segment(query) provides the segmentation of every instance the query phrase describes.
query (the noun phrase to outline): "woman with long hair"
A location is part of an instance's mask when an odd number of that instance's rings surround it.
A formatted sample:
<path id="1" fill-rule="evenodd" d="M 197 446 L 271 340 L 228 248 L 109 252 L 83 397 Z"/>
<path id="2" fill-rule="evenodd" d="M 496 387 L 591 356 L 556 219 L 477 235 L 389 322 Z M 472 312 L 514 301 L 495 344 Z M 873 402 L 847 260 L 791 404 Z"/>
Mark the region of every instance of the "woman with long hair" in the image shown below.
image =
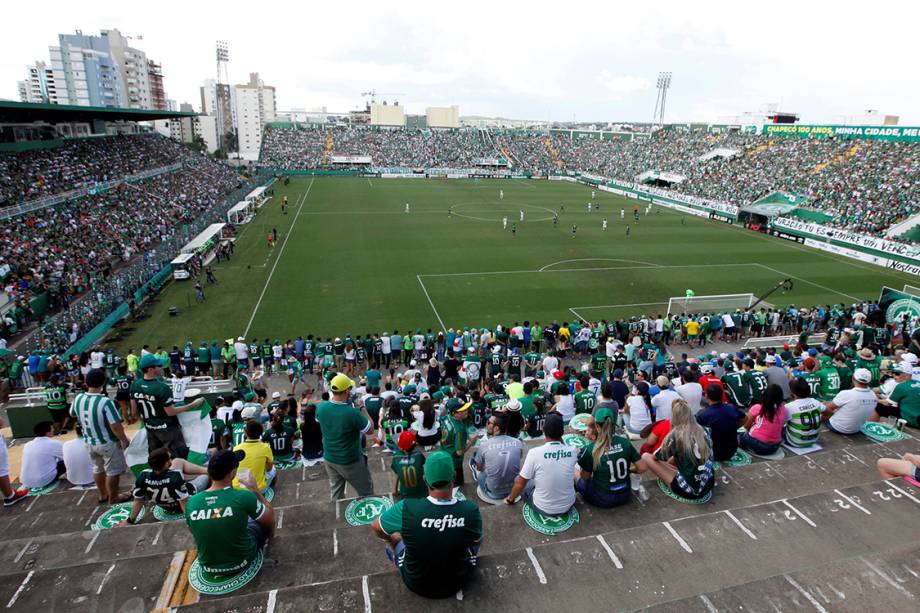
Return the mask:
<path id="1" fill-rule="evenodd" d="M 666 436 L 660 448 L 655 454 L 646 453 L 641 456 L 650 471 L 657 475 L 676 494 L 687 499 L 698 499 L 707 495 L 714 487 L 714 469 L 711 446 L 707 433 L 696 421 L 687 403 L 681 400 L 675 400 L 672 406 L 671 430 Z"/>
<path id="2" fill-rule="evenodd" d="M 419 447 L 428 447 L 436 445 L 440 440 L 441 435 L 437 414 L 430 396 L 426 395 L 419 400 L 418 404 L 412 407 L 412 414 L 415 420 L 417 432 L 417 443 Z"/>
<path id="3" fill-rule="evenodd" d="M 765 390 L 760 403 L 752 406 L 743 427 L 748 431 L 739 434 L 739 445 L 744 449 L 758 456 L 768 456 L 777 452 L 781 442 L 787 412 L 783 403 L 784 395 L 781 387 L 776 384 L 769 384 Z"/>
<path id="4" fill-rule="evenodd" d="M 323 457 L 323 444 L 322 433 L 320 425 L 316 419 L 316 404 L 311 402 L 304 407 L 301 414 L 302 418 L 302 423 L 300 428 L 302 443 L 302 448 L 301 453 L 303 458 L 307 460 L 315 460 Z"/>
<path id="5" fill-rule="evenodd" d="M 580 475 L 576 482 L 575 487 L 585 501 L 592 505 L 605 508 L 611 508 L 626 503 L 630 496 L 630 473 L 641 473 L 647 469 L 639 454 L 627 438 L 616 434 L 616 413 L 605 407 L 597 410 L 589 420 L 586 435 L 591 441 L 581 452 L 579 457 Z"/>
<path id="6" fill-rule="evenodd" d="M 643 429 L 655 421 L 655 416 L 651 400 L 649 384 L 644 381 L 639 381 L 634 385 L 629 397 L 627 397 L 626 404 L 624 411 L 625 418 L 624 423 L 627 430 L 632 434 L 639 435 Z"/>
<path id="7" fill-rule="evenodd" d="M 560 414 L 566 424 L 568 423 L 575 414 L 576 409 L 573 396 L 570 395 L 568 387 L 564 385 L 559 385 L 555 391 L 555 401 L 552 410 Z"/>

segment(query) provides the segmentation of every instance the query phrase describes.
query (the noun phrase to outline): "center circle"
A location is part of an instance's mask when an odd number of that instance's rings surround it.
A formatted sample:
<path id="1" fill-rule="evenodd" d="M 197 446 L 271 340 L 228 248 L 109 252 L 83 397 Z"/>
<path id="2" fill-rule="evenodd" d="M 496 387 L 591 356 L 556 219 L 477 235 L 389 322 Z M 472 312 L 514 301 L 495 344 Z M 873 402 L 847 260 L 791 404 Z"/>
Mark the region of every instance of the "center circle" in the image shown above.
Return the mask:
<path id="1" fill-rule="evenodd" d="M 509 223 L 523 223 L 548 221 L 552 220 L 556 212 L 549 208 L 527 203 L 515 203 L 507 201 L 502 201 L 498 203 L 492 203 L 477 201 L 468 201 L 450 205 L 453 210 L 453 216 L 480 221 L 495 222 L 501 222 L 503 216 L 507 216 Z M 481 215 L 458 212 L 458 209 L 470 208 L 476 206 L 482 207 L 483 211 L 476 210 L 472 213 L 483 213 Z M 547 217 L 529 218 L 527 214 L 534 211 L 549 213 Z M 525 211 L 525 220 L 521 222 L 519 216 L 520 209 Z M 498 210 L 489 211 L 488 207 L 503 208 L 508 207 L 508 211 Z M 491 214 L 497 215 L 494 217 L 481 216 Z"/>

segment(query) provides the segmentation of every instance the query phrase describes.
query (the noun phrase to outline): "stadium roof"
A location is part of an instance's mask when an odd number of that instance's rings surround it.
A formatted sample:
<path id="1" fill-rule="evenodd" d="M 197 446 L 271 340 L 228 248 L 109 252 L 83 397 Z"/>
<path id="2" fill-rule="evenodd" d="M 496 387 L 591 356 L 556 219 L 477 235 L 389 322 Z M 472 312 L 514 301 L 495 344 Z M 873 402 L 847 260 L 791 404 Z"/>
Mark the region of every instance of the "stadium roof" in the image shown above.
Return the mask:
<path id="1" fill-rule="evenodd" d="M 194 116 L 198 114 L 194 112 L 179 112 L 171 111 L 98 107 L 5 101 L 0 101 L 0 123 L 30 123 L 38 121 L 44 121 L 48 123 L 56 123 L 74 121 L 106 120 L 113 121 L 146 121 Z"/>

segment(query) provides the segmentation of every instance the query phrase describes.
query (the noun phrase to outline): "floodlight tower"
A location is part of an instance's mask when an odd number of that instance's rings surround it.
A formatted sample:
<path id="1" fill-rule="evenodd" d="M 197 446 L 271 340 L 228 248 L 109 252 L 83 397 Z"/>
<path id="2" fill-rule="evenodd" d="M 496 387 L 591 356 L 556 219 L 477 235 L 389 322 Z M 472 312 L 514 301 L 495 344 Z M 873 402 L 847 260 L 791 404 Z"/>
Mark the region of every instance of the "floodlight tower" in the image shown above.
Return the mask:
<path id="1" fill-rule="evenodd" d="M 229 61 L 229 50 L 227 41 L 216 41 L 216 65 L 217 81 L 215 87 L 215 120 L 217 127 L 217 149 L 222 150 L 224 131 L 222 112 L 223 112 L 222 89 L 221 85 L 225 82 L 229 85 L 228 69 L 227 65 Z"/>
<path id="2" fill-rule="evenodd" d="M 671 83 L 672 74 L 669 70 L 668 72 L 660 72 L 657 79 L 656 87 L 658 91 L 656 98 L 655 109 L 653 115 L 653 122 L 657 122 L 659 125 L 663 125 L 663 121 L 665 112 L 667 93 Z"/>

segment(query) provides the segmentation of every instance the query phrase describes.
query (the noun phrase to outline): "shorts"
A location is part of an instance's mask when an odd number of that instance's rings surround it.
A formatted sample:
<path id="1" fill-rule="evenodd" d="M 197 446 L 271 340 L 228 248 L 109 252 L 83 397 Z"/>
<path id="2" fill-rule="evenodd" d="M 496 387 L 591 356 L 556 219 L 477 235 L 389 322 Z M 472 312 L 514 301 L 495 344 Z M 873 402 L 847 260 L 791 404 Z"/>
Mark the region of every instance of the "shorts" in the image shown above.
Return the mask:
<path id="1" fill-rule="evenodd" d="M 64 423 L 68 419 L 69 415 L 69 410 L 65 408 L 63 409 L 48 409 L 51 416 L 53 422 L 59 424 Z"/>
<path id="2" fill-rule="evenodd" d="M 669 486 L 672 492 L 684 498 L 691 499 L 697 499 L 702 498 L 712 490 L 714 485 L 714 478 L 710 478 L 702 485 L 696 488 L 691 488 L 679 472 L 672 480 Z"/>
<path id="3" fill-rule="evenodd" d="M 174 428 L 152 429 L 148 427 L 146 430 L 148 439 L 148 453 L 160 448 L 165 447 L 169 450 L 173 457 L 177 457 L 183 459 L 187 457 L 189 450 L 184 440 L 182 432 L 178 427 Z"/>
<path id="4" fill-rule="evenodd" d="M 238 357 L 237 359 L 237 363 L 238 363 L 240 369 L 244 369 L 248 367 L 249 358 L 242 358 Z"/>
<path id="5" fill-rule="evenodd" d="M 0 434 L 0 477 L 9 477 L 9 468 L 7 444 L 2 434 Z"/>
<path id="6" fill-rule="evenodd" d="M 93 475 L 104 474 L 108 476 L 118 476 L 124 473 L 127 469 L 127 464 L 123 451 L 118 443 L 109 442 L 104 444 L 91 446 L 87 444 L 86 447 L 93 464 Z"/>
<path id="7" fill-rule="evenodd" d="M 116 392 L 115 399 L 120 402 L 124 401 L 126 402 L 130 400 L 130 393 L 128 392 L 124 392 L 118 391 L 120 392 Z"/>
<path id="8" fill-rule="evenodd" d="M 592 481 L 579 478 L 575 486 L 576 491 L 580 493 L 585 502 L 593 506 L 604 508 L 611 508 L 625 504 L 630 500 L 631 491 L 629 486 L 627 485 L 617 492 L 609 493 L 597 490 L 594 486 Z"/>

